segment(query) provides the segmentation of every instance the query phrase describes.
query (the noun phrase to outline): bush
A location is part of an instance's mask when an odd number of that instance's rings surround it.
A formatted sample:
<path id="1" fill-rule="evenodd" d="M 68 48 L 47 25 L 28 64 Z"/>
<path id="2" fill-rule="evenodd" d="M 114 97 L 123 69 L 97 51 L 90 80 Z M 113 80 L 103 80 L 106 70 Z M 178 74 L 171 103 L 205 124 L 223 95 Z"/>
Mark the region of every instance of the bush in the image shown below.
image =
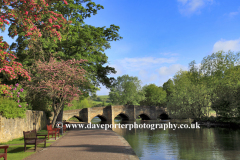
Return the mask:
<path id="1" fill-rule="evenodd" d="M 97 101 L 101 101 L 103 100 L 99 97 L 97 97 Z"/>
<path id="2" fill-rule="evenodd" d="M 90 98 L 85 98 L 85 99 L 78 101 L 79 100 L 74 100 L 70 103 L 73 105 L 69 107 L 65 106 L 64 109 L 65 110 L 71 110 L 78 109 L 89 108 L 93 106 L 92 101 L 91 102 Z"/>
<path id="3" fill-rule="evenodd" d="M 0 113 L 3 117 L 10 118 L 15 118 L 20 117 L 18 118 L 23 118 L 27 115 L 25 114 L 26 112 L 26 108 L 24 107 L 19 107 L 19 103 L 18 103 L 14 100 L 4 97 L 0 97 Z M 21 103 L 20 104 L 21 106 Z"/>

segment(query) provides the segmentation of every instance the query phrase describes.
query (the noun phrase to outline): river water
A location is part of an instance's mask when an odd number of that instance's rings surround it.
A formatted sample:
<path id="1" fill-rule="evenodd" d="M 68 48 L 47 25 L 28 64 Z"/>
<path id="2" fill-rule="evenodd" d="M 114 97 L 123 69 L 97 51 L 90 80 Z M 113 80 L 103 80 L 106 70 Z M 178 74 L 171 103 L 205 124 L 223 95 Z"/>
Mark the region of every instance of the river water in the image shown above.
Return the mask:
<path id="1" fill-rule="evenodd" d="M 201 126 L 200 129 L 159 129 L 152 130 L 150 129 L 132 129 L 118 128 L 112 129 L 117 133 L 125 138 L 131 146 L 140 160 L 177 160 L 175 159 L 185 160 L 240 160 L 240 129 L 218 128 L 209 128 Z M 171 122 L 172 124 L 189 123 L 186 121 L 182 122 L 170 121 L 151 121 L 153 120 L 144 121 L 138 120 L 140 121 L 136 121 L 137 124 L 144 124 L 142 123 L 155 124 L 167 123 Z M 115 120 L 115 125 L 116 123 L 129 124 L 135 123 L 131 121 L 123 121 Z M 94 117 L 92 123 L 100 123 L 100 119 Z"/>

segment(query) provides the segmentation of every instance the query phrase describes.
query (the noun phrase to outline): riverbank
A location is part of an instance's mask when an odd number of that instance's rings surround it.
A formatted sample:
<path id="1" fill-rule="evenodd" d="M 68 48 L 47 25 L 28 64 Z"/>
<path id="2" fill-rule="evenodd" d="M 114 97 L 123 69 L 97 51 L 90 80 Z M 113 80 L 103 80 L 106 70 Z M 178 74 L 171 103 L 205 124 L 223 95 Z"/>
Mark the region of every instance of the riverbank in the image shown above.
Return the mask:
<path id="1" fill-rule="evenodd" d="M 129 144 L 125 139 L 113 131 L 109 130 L 96 129 L 88 130 L 84 130 L 77 129 L 68 131 L 66 135 L 54 143 L 49 147 L 24 159 L 27 160 L 43 160 L 41 159 L 49 160 L 54 159 L 63 160 L 70 159 L 68 160 L 85 159 L 94 160 L 99 159 L 105 160 L 109 159 L 122 160 L 122 159 L 127 160 L 138 160 L 138 158 Z"/>
<path id="2" fill-rule="evenodd" d="M 204 121 L 198 121 L 198 125 L 199 123 L 201 127 L 202 124 L 202 126 L 213 127 L 223 127 L 236 128 L 240 128 L 240 124 L 235 123 L 223 122 L 218 122 Z"/>

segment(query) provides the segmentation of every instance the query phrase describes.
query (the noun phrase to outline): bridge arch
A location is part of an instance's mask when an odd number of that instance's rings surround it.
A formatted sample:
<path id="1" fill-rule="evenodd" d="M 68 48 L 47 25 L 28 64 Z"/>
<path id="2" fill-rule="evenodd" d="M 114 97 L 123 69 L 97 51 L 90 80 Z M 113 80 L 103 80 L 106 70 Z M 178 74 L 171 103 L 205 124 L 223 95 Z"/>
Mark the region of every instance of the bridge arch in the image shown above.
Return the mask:
<path id="1" fill-rule="evenodd" d="M 93 118 L 97 117 L 101 119 L 101 121 L 107 121 L 107 118 L 105 116 L 101 115 L 97 114 L 99 115 L 94 116 L 91 120 L 92 122 Z"/>
<path id="2" fill-rule="evenodd" d="M 151 120 L 151 119 L 149 115 L 145 113 L 142 113 L 137 116 L 138 117 L 139 117 L 143 120 Z"/>
<path id="3" fill-rule="evenodd" d="M 69 119 L 73 117 L 77 118 L 79 121 L 79 122 L 83 122 L 83 120 L 78 116 L 75 115 L 69 118 Z"/>
<path id="4" fill-rule="evenodd" d="M 118 116 L 120 116 L 122 120 L 129 120 L 130 119 L 128 115 L 124 113 L 120 112 L 122 113 L 119 113 L 116 117 L 115 115 L 114 119 Z"/>
<path id="5" fill-rule="evenodd" d="M 116 106 L 96 107 L 79 109 L 73 110 L 69 110 L 63 111 L 63 120 L 67 120 L 71 118 L 72 117 L 76 117 L 80 121 L 86 122 L 90 123 L 93 118 L 97 116 L 98 117 L 103 121 L 111 121 L 118 115 L 124 119 L 133 120 L 135 120 L 139 118 L 138 116 L 145 120 L 149 119 L 152 120 L 156 120 L 157 118 L 158 117 L 165 120 L 168 114 L 168 119 L 170 119 L 166 108 L 159 106 L 145 106 L 125 105 L 118 105 Z M 52 117 L 50 117 L 50 120 L 54 119 L 53 118 L 54 113 L 52 111 Z"/>
<path id="6" fill-rule="evenodd" d="M 157 118 L 162 119 L 160 120 L 165 120 L 169 119 L 169 118 L 168 114 L 164 113 L 160 114 Z"/>

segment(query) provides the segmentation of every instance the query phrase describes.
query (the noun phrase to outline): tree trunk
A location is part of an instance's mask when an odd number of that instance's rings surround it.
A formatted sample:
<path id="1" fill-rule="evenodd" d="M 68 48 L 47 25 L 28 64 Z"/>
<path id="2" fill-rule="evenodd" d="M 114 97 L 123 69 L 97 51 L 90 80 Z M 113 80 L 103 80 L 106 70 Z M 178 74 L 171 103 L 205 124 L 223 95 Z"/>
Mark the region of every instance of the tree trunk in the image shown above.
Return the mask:
<path id="1" fill-rule="evenodd" d="M 63 101 L 59 104 L 60 105 L 55 108 L 57 109 L 54 109 L 54 117 L 52 123 L 52 127 L 54 128 L 57 118 L 59 114 L 63 107 Z M 55 105 L 55 104 L 54 103 L 54 105 Z"/>
<path id="2" fill-rule="evenodd" d="M 63 117 L 63 113 L 64 105 L 63 105 L 61 110 L 57 117 L 56 122 L 62 122 Z M 62 128 L 60 129 L 60 133 L 62 136 L 63 132 L 63 125 Z"/>

